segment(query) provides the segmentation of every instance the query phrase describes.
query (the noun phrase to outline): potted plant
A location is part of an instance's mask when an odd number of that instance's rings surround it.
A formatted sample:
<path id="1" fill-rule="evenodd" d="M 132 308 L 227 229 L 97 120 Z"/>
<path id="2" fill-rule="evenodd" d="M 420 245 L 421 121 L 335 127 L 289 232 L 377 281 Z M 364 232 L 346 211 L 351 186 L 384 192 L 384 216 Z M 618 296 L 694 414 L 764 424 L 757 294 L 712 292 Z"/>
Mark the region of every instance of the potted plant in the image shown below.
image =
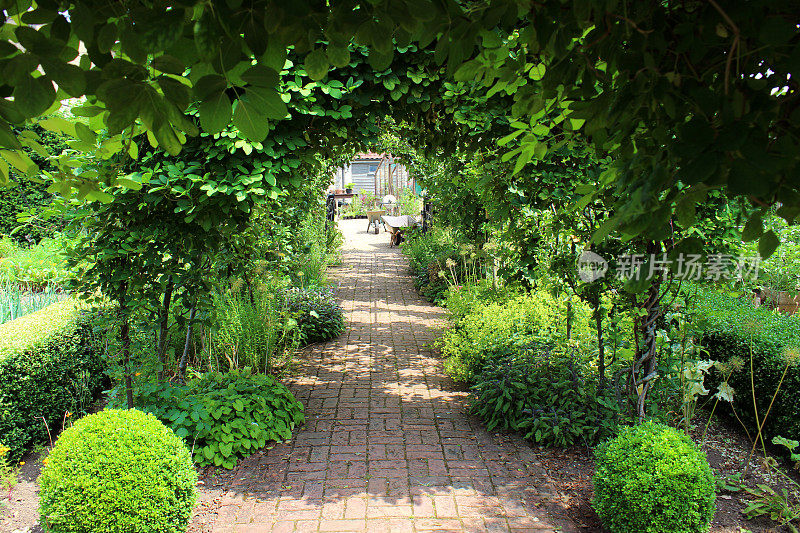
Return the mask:
<path id="1" fill-rule="evenodd" d="M 352 182 L 345 184 L 346 193 L 348 194 L 352 194 L 354 185 Z"/>

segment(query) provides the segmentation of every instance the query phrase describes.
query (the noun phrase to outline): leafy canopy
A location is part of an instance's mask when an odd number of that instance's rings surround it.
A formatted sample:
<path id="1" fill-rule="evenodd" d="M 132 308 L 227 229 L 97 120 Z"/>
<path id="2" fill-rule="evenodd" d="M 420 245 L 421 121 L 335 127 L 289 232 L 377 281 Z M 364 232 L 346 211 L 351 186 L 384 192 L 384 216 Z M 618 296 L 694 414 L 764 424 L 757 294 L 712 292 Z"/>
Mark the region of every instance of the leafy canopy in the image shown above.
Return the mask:
<path id="1" fill-rule="evenodd" d="M 688 214 L 713 188 L 744 196 L 761 209 L 780 202 L 780 214 L 791 222 L 800 212 L 796 175 L 800 156 L 795 75 L 800 57 L 795 13 L 784 2 L 716 0 L 701 3 L 619 0 L 517 2 L 513 0 L 386 0 L 319 3 L 263 0 L 128 2 L 0 0 L 4 15 L 0 28 L 0 180 L 7 180 L 11 171 L 33 177 L 37 166 L 19 149 L 37 140 L 16 133 L 15 126 L 53 111 L 64 98 L 86 97 L 72 113 L 85 119 L 80 126 L 59 120 L 42 121 L 44 127 L 68 132 L 78 150 L 99 149 L 106 157 L 121 152 L 133 157 L 131 138 L 145 132 L 150 142 L 175 155 L 199 129 L 184 113 L 193 102 L 199 107 L 200 127 L 208 133 L 220 132 L 230 121 L 251 143 L 264 141 L 274 123 L 289 122 L 297 131 L 327 125 L 328 138 L 347 136 L 347 129 L 325 119 L 347 105 L 365 112 L 376 107 L 401 119 L 422 117 L 430 125 L 450 121 L 465 126 L 474 121 L 468 112 L 483 102 L 498 102 L 504 119 L 474 130 L 472 141 L 486 146 L 498 140 L 498 125 L 511 123 L 512 129 L 503 133 L 513 174 L 539 162 L 550 151 L 584 137 L 616 163 L 602 178 L 601 189 L 613 191 L 618 197 L 614 216 L 594 235 L 597 241 L 612 231 L 660 238 L 675 210 Z M 111 175 L 83 173 L 73 159 L 63 158 L 54 178 L 87 196 Z M 763 231 L 758 210 L 748 227 L 747 239 L 760 239 L 762 253 L 769 254 L 778 244 L 774 234 Z M 332 78 L 343 85 L 329 88 L 321 107 L 310 114 L 305 92 Z M 467 107 L 445 105 L 449 82 Z M 296 91 L 286 85 L 303 75 L 311 79 Z M 424 133 L 431 141 L 441 125 Z"/>

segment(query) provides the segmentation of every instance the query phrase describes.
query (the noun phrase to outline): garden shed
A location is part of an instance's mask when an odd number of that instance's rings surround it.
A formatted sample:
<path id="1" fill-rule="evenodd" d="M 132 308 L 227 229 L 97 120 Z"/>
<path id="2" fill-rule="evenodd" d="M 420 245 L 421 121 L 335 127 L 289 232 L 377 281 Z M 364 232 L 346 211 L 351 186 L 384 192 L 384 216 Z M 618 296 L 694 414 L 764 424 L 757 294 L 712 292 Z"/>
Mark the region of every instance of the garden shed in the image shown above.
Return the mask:
<path id="1" fill-rule="evenodd" d="M 402 189 L 408 188 L 415 191 L 415 181 L 405 166 L 397 162 L 392 154 L 370 152 L 358 153 L 349 164 L 337 169 L 334 175 L 333 183 L 334 189 L 346 189 L 347 183 L 352 183 L 354 192 L 364 191 L 373 193 L 377 196 L 388 194 L 398 195 Z"/>

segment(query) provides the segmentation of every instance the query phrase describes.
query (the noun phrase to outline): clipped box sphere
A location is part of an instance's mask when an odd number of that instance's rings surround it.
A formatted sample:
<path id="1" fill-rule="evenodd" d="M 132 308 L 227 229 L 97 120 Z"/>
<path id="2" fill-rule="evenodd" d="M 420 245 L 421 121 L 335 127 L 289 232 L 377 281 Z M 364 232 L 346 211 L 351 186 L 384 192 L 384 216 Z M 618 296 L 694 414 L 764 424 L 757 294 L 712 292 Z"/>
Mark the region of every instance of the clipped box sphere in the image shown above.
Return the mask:
<path id="1" fill-rule="evenodd" d="M 185 533 L 197 496 L 197 476 L 189 452 L 181 439 L 152 415 L 135 410 L 108 409 L 85 417 L 63 432 L 47 459 L 39 479 L 41 520 L 45 530 L 56 533 L 70 532 Z"/>
<path id="2" fill-rule="evenodd" d="M 614 533 L 703 533 L 708 531 L 715 511 L 715 482 L 707 459 L 686 434 L 668 426 L 649 422 L 637 426 L 624 428 L 619 435 L 598 447 L 596 451 L 597 466 L 594 478 L 595 493 L 593 505 L 605 526 Z"/>

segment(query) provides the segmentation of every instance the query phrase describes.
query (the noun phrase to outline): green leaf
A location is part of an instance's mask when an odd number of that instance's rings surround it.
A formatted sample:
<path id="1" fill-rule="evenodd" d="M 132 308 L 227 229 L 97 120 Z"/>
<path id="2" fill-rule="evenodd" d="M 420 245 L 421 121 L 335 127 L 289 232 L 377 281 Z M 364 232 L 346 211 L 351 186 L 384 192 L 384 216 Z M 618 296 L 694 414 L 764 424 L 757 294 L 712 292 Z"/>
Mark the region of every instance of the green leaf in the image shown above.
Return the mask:
<path id="1" fill-rule="evenodd" d="M 762 236 L 764 230 L 763 229 L 762 212 L 756 212 L 751 215 L 744 227 L 742 233 L 742 242 L 750 242 L 755 240 Z"/>
<path id="2" fill-rule="evenodd" d="M 504 146 L 521 135 L 521 134 L 525 133 L 525 130 L 518 130 L 500 139 L 497 143 L 500 146 Z"/>
<path id="3" fill-rule="evenodd" d="M 530 78 L 535 81 L 539 81 L 544 77 L 546 70 L 544 63 L 537 64 L 539 65 L 534 65 L 531 69 L 529 73 Z"/>
<path id="4" fill-rule="evenodd" d="M 276 86 L 279 81 L 278 73 L 274 70 L 266 66 L 258 64 L 249 68 L 241 75 L 241 79 L 247 83 L 254 86 L 271 88 Z"/>
<path id="5" fill-rule="evenodd" d="M 224 77 L 214 74 L 201 77 L 194 85 L 193 88 L 196 99 L 203 100 L 213 94 L 223 91 L 227 88 L 227 82 Z"/>
<path id="6" fill-rule="evenodd" d="M 9 168 L 8 164 L 4 161 L 0 159 L 0 185 L 4 186 L 8 186 L 10 179 L 10 175 Z"/>
<path id="7" fill-rule="evenodd" d="M 103 112 L 104 110 L 102 107 L 90 105 L 83 105 L 85 106 L 72 107 L 71 111 L 73 115 L 83 117 L 93 117 Z"/>
<path id="8" fill-rule="evenodd" d="M 455 80 L 465 82 L 474 80 L 481 66 L 480 62 L 476 58 L 463 64 L 457 69 L 454 75 Z"/>
<path id="9" fill-rule="evenodd" d="M 161 148 L 162 148 L 170 154 L 174 156 L 180 153 L 182 146 L 170 123 L 164 122 L 152 132 Z"/>
<path id="10" fill-rule="evenodd" d="M 695 200 L 693 196 L 689 195 L 680 200 L 676 206 L 675 212 L 678 224 L 685 228 L 687 228 L 694 223 L 696 216 L 696 211 Z"/>
<path id="11" fill-rule="evenodd" d="M 250 103 L 243 99 L 239 99 L 233 114 L 233 125 L 249 140 L 255 142 L 260 142 L 265 139 L 269 130 L 269 126 L 265 117 Z"/>
<path id="12" fill-rule="evenodd" d="M 165 54 L 155 58 L 152 62 L 152 66 L 159 71 L 166 73 L 178 75 L 182 75 L 185 70 L 185 67 L 182 61 L 171 55 Z"/>
<path id="13" fill-rule="evenodd" d="M 14 100 L 17 108 L 27 117 L 35 117 L 40 115 L 52 105 L 55 99 L 56 94 L 52 84 L 48 79 L 43 77 L 35 78 L 29 75 L 19 84 L 14 89 Z"/>
<path id="14" fill-rule="evenodd" d="M 761 235 L 758 245 L 758 252 L 763 259 L 770 257 L 776 250 L 780 243 L 779 239 L 773 231 L 769 230 Z"/>
<path id="15" fill-rule="evenodd" d="M 276 38 L 270 38 L 265 52 L 263 56 L 263 60 L 267 66 L 278 72 L 282 71 L 286 62 L 287 52 L 286 46 Z"/>
<path id="16" fill-rule="evenodd" d="M 191 101 L 191 93 L 189 87 L 174 79 L 166 76 L 159 76 L 157 79 L 158 84 L 164 94 L 165 98 L 174 104 L 180 111 L 184 111 L 187 108 Z"/>
<path id="17" fill-rule="evenodd" d="M 117 184 L 136 191 L 141 190 L 142 186 L 140 182 L 127 178 L 117 178 Z"/>
<path id="18" fill-rule="evenodd" d="M 546 125 L 541 123 L 538 123 L 533 126 L 532 131 L 535 135 L 539 136 L 543 136 L 548 134 L 550 132 L 550 128 Z"/>
<path id="19" fill-rule="evenodd" d="M 86 79 L 84 71 L 76 65 L 71 64 L 55 59 L 42 59 L 42 65 L 46 73 L 51 79 L 57 83 L 59 87 L 73 97 L 79 97 L 83 95 L 86 87 Z"/>
<path id="20" fill-rule="evenodd" d="M 388 53 L 382 53 L 376 50 L 371 50 L 368 57 L 369 64 L 376 70 L 382 72 L 389 68 L 394 58 L 394 50 L 390 49 Z"/>
<path id="21" fill-rule="evenodd" d="M 0 146 L 13 149 L 19 149 L 23 147 L 18 140 L 9 126 L 5 122 L 0 122 Z"/>
<path id="22" fill-rule="evenodd" d="M 200 117 L 200 124 L 203 130 L 209 133 L 216 133 L 223 130 L 230 122 L 232 114 L 232 105 L 230 100 L 225 92 L 220 92 L 215 95 L 210 96 L 200 103 L 199 107 Z"/>
<path id="23" fill-rule="evenodd" d="M 77 138 L 86 143 L 93 145 L 96 143 L 97 137 L 96 133 L 84 124 L 76 121 L 75 125 L 75 129 Z"/>
<path id="24" fill-rule="evenodd" d="M 246 92 L 246 97 L 251 104 L 268 118 L 277 120 L 281 120 L 285 118 L 287 113 L 287 108 L 280 95 L 273 89 L 257 87 L 249 87 Z"/>
<path id="25" fill-rule="evenodd" d="M 87 193 L 85 198 L 89 201 L 98 201 L 105 204 L 111 203 L 113 200 L 113 196 L 105 192 L 97 190 L 92 190 Z"/>
<path id="26" fill-rule="evenodd" d="M 75 123 L 66 120 L 60 117 L 55 116 L 39 121 L 38 124 L 49 131 L 65 134 L 77 138 Z"/>
<path id="27" fill-rule="evenodd" d="M 329 67 L 328 57 L 320 47 L 307 54 L 305 59 L 304 68 L 311 79 L 317 81 L 321 80 L 327 75 Z"/>
<path id="28" fill-rule="evenodd" d="M 101 53 L 108 53 L 112 48 L 118 36 L 118 30 L 115 23 L 107 23 L 102 27 L 97 35 L 96 44 Z"/>
<path id="29" fill-rule="evenodd" d="M 20 150 L 16 151 L 4 150 L 0 150 L 0 156 L 18 170 L 25 176 L 32 176 L 38 173 L 38 167 L 25 153 Z"/>
<path id="30" fill-rule="evenodd" d="M 601 243 L 612 231 L 618 227 L 619 221 L 615 217 L 611 217 L 604 221 L 600 226 L 594 233 L 591 238 L 591 242 L 597 244 Z"/>
<path id="31" fill-rule="evenodd" d="M 342 68 L 348 65 L 352 59 L 348 47 L 344 46 L 339 46 L 329 45 L 326 51 L 328 59 L 333 66 L 338 68 Z"/>

